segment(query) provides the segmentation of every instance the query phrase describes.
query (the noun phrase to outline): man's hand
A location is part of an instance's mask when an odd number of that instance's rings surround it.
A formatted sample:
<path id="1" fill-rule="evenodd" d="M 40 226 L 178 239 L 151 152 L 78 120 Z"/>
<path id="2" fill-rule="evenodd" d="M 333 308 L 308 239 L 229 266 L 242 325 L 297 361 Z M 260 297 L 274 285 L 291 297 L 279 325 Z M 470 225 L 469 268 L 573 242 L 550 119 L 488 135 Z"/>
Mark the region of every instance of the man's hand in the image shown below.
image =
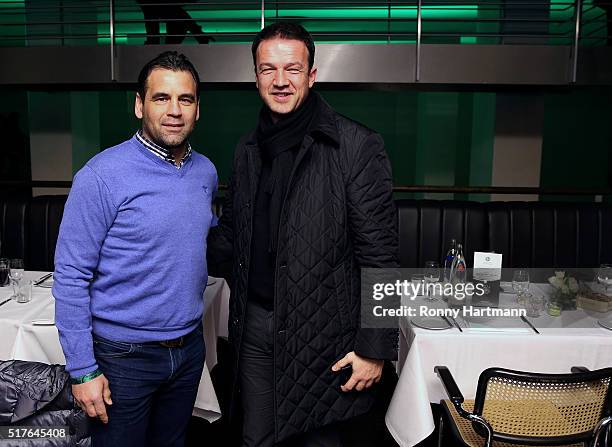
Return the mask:
<path id="1" fill-rule="evenodd" d="M 111 394 L 108 381 L 103 374 L 94 379 L 85 383 L 76 385 L 72 385 L 72 393 L 78 405 L 92 418 L 97 417 L 104 423 L 108 423 L 108 417 L 105 404 L 112 405 Z"/>
<path id="2" fill-rule="evenodd" d="M 348 381 L 341 387 L 342 391 L 347 392 L 353 390 L 361 391 L 370 387 L 375 383 L 379 382 L 381 378 L 384 360 L 371 359 L 358 356 L 354 351 L 349 353 L 335 364 L 332 368 L 332 371 L 340 371 L 341 368 L 348 365 L 352 365 L 352 374 Z"/>

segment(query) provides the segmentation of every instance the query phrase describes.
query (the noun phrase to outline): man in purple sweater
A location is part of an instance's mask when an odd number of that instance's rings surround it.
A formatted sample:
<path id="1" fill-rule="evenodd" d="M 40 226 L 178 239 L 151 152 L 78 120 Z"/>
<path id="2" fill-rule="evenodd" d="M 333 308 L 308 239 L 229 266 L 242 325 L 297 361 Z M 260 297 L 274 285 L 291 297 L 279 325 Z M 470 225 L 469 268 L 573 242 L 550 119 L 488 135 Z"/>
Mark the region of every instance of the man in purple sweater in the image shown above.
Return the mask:
<path id="1" fill-rule="evenodd" d="M 203 294 L 207 281 L 206 242 L 209 229 L 215 222 L 210 203 L 217 186 L 216 169 L 208 159 L 192 150 L 187 140 L 199 116 L 199 77 L 193 65 L 182 55 L 167 51 L 145 65 L 139 76 L 134 114 L 142 121 L 142 127 L 132 138 L 95 156 L 76 174 L 65 209 L 56 250 L 53 294 L 56 300 L 56 321 L 76 402 L 93 418 L 92 431 L 94 446 L 183 446 L 188 421 L 192 411 L 204 363 L 205 351 L 202 333 Z"/>

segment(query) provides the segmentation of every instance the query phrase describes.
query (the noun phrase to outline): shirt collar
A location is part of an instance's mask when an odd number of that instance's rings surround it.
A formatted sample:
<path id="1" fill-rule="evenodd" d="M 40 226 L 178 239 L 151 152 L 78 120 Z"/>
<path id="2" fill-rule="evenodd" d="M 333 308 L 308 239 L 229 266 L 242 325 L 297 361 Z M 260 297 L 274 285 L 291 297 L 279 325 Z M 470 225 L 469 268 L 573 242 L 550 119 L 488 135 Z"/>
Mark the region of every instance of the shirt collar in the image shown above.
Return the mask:
<path id="1" fill-rule="evenodd" d="M 141 129 L 136 132 L 135 136 L 138 141 L 147 149 L 155 155 L 160 158 L 170 163 L 178 168 L 182 167 L 185 161 L 190 157 L 192 153 L 191 143 L 187 142 L 187 147 L 185 153 L 178 166 L 175 165 L 174 158 L 169 150 L 153 142 L 144 136 L 142 129 Z"/>

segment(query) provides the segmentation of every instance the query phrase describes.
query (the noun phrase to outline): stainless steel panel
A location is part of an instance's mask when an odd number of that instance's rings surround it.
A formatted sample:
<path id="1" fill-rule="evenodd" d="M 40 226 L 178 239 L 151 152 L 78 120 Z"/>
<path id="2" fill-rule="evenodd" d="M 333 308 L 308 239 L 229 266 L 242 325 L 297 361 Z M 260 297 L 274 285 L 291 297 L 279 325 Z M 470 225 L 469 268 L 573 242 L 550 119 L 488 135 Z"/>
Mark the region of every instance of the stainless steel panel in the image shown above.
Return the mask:
<path id="1" fill-rule="evenodd" d="M 43 85 L 56 84 L 73 85 L 118 84 L 134 84 L 143 64 L 165 50 L 174 50 L 185 53 L 193 62 L 200 73 L 203 83 L 255 83 L 250 45 L 212 44 L 208 45 L 186 45 L 116 46 L 115 82 L 111 81 L 109 46 L 67 47 L 46 46 L 38 47 L 0 48 L 0 57 L 3 62 L 0 72 L 0 85 L 18 84 Z M 443 85 L 448 84 L 479 85 L 567 85 L 571 80 L 570 46 L 484 45 L 427 45 L 421 46 L 420 75 L 419 84 Z M 415 83 L 416 59 L 416 46 L 408 44 L 319 44 L 317 48 L 315 63 L 319 70 L 318 83 L 410 85 Z M 578 66 L 578 84 L 612 84 L 612 48 L 583 48 Z"/>
<path id="2" fill-rule="evenodd" d="M 461 84 L 555 85 L 567 84 L 570 80 L 569 72 L 570 54 L 570 48 L 565 46 L 488 45 L 424 45 L 422 49 L 421 62 L 421 82 L 438 84 L 442 83 Z"/>
<path id="3" fill-rule="evenodd" d="M 110 83 L 110 65 L 109 50 L 108 46 L 90 47 L 67 47 L 41 46 L 39 47 L 20 47 L 0 48 L 0 58 L 3 62 L 0 71 L 0 84 L 83 84 Z"/>

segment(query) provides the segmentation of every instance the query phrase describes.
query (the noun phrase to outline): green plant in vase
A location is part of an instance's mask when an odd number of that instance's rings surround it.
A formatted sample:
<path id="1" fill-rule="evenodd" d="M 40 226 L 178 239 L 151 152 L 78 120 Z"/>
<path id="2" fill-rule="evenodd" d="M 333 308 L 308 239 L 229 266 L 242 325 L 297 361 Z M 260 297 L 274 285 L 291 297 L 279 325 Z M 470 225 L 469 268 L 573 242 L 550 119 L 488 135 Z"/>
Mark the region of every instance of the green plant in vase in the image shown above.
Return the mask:
<path id="1" fill-rule="evenodd" d="M 576 309 L 576 295 L 579 289 L 578 281 L 574 278 L 569 276 L 566 276 L 564 271 L 556 271 L 554 276 L 550 277 L 548 280 L 553 288 L 553 291 L 550 298 L 551 303 L 557 304 L 561 310 L 571 310 Z"/>

